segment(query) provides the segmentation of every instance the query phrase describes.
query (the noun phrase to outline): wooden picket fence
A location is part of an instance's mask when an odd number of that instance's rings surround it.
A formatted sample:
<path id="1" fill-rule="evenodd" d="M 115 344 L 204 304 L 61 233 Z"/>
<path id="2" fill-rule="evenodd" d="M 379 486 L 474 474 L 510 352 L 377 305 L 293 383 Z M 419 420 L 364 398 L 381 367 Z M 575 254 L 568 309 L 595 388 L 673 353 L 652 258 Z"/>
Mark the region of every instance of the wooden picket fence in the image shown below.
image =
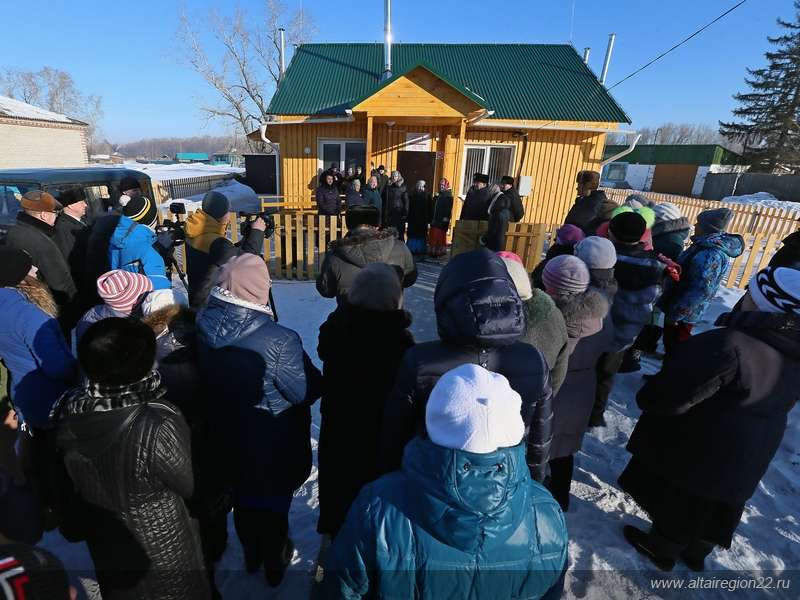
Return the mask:
<path id="1" fill-rule="evenodd" d="M 155 200 L 157 204 L 162 204 L 174 198 L 183 198 L 194 195 L 207 192 L 220 183 L 232 178 L 233 174 L 219 174 L 213 175 L 176 179 L 152 180 L 151 183 Z"/>
<path id="2" fill-rule="evenodd" d="M 505 250 L 516 254 L 522 259 L 527 271 L 531 272 L 542 259 L 549 232 L 554 237 L 554 232 L 560 225 L 540 223 L 520 223 L 509 223 L 506 235 L 506 245 Z M 481 247 L 479 239 L 486 231 L 488 223 L 484 221 L 476 221 L 460 220 L 455 222 L 452 239 L 451 257 Z"/>

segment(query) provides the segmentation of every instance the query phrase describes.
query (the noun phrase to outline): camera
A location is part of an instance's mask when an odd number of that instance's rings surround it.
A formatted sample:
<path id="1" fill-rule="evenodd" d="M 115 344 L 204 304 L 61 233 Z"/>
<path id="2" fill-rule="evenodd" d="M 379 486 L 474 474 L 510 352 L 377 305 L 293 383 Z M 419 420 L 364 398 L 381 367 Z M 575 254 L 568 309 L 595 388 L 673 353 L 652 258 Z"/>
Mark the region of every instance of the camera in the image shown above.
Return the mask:
<path id="1" fill-rule="evenodd" d="M 181 246 L 185 241 L 186 237 L 184 226 L 184 222 L 177 220 L 177 216 L 188 214 L 184 204 L 180 202 L 174 202 L 169 205 L 169 210 L 176 220 L 164 220 L 160 225 L 156 227 L 156 234 L 161 233 L 168 232 L 173 241 L 171 247 Z"/>
<path id="2" fill-rule="evenodd" d="M 250 231 L 253 221 L 259 218 L 263 219 L 266 225 L 264 234 L 265 238 L 269 238 L 273 233 L 275 229 L 275 224 L 274 217 L 267 211 L 254 212 L 250 213 L 241 210 L 238 214 L 240 221 L 240 231 L 242 238 L 246 238 Z"/>

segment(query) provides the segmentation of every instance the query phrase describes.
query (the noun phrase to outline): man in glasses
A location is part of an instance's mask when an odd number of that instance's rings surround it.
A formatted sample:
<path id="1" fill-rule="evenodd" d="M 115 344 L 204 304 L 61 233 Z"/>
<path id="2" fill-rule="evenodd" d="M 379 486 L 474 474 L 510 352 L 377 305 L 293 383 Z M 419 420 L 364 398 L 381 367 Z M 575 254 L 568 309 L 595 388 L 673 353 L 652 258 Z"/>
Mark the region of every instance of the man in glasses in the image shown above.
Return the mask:
<path id="1" fill-rule="evenodd" d="M 61 252 L 52 239 L 55 232 L 54 225 L 59 212 L 64 208 L 53 196 L 40 190 L 36 190 L 25 193 L 21 200 L 22 209 L 17 215 L 17 223 L 9 229 L 6 238 L 6 244 L 22 249 L 30 256 L 33 263 L 38 269 L 39 277 L 49 288 L 59 308 L 59 322 L 67 340 L 78 318 L 76 305 L 77 289 L 71 276 L 69 267 Z"/>

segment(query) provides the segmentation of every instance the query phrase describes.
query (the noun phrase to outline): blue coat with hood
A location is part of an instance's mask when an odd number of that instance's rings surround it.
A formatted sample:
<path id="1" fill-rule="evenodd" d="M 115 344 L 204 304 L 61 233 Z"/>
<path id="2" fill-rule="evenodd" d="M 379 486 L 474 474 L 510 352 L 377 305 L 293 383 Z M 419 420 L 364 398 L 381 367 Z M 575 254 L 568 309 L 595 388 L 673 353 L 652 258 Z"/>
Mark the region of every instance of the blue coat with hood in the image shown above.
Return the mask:
<path id="1" fill-rule="evenodd" d="M 367 485 L 357 497 L 327 557 L 324 577 L 319 590 L 320 598 L 352 599 L 365 597 L 415 599 L 558 598 L 563 588 L 563 574 L 567 564 L 567 532 L 563 515 L 553 497 L 539 484 L 531 481 L 525 458 L 525 443 L 484 454 L 448 449 L 417 436 L 405 449 L 402 472 L 393 473 Z"/>
<path id="2" fill-rule="evenodd" d="M 320 373 L 303 349 L 300 337 L 297 333 L 274 322 L 271 314 L 265 306 L 241 300 L 217 288 L 213 288 L 209 299 L 197 318 L 197 351 L 199 363 L 212 399 L 211 419 L 213 435 L 228 477 L 237 491 L 256 496 L 280 495 L 293 492 L 303 484 L 311 471 L 312 455 L 310 439 L 311 405 L 321 396 L 322 380 Z"/>
<path id="3" fill-rule="evenodd" d="M 122 215 L 111 238 L 108 251 L 110 270 L 120 269 L 145 275 L 152 281 L 154 289 L 170 289 L 171 285 L 166 275 L 164 260 L 161 256 L 153 247 L 157 239 L 155 232 L 148 227 L 137 223 L 126 216 Z"/>
<path id="4" fill-rule="evenodd" d="M 425 408 L 432 389 L 442 375 L 456 367 L 465 364 L 477 364 L 506 377 L 512 388 L 522 396 L 522 414 L 527 436 L 527 459 L 533 479 L 543 481 L 552 437 L 552 398 L 549 368 L 541 352 L 536 348 L 520 341 L 526 330 L 526 319 L 523 304 L 502 259 L 489 249 L 481 248 L 455 257 L 443 268 L 436 286 L 434 300 L 440 341 L 419 344 L 406 352 L 386 404 L 378 456 L 378 472 L 385 473 L 399 469 L 404 446 L 418 433 L 424 432 Z"/>

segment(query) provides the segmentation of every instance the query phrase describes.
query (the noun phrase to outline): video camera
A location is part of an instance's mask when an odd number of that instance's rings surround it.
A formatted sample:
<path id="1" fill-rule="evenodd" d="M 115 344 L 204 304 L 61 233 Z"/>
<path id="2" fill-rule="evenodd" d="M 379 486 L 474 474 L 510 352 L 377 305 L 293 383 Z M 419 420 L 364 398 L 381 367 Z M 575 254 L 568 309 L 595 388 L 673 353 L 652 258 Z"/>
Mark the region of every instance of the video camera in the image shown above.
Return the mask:
<path id="1" fill-rule="evenodd" d="M 242 238 L 245 238 L 250 232 L 252 226 L 252 222 L 259 218 L 263 219 L 266 225 L 264 234 L 265 238 L 269 238 L 273 233 L 275 229 L 275 224 L 274 217 L 267 211 L 254 212 L 250 213 L 241 210 L 238 214 L 240 221 L 240 233 Z"/>
<path id="2" fill-rule="evenodd" d="M 185 205 L 180 202 L 174 202 L 169 205 L 169 210 L 176 220 L 164 220 L 161 224 L 156 227 L 156 234 L 168 232 L 172 240 L 172 247 L 176 247 L 182 245 L 186 239 L 186 235 L 184 227 L 184 222 L 177 219 L 178 216 L 187 214 Z"/>

